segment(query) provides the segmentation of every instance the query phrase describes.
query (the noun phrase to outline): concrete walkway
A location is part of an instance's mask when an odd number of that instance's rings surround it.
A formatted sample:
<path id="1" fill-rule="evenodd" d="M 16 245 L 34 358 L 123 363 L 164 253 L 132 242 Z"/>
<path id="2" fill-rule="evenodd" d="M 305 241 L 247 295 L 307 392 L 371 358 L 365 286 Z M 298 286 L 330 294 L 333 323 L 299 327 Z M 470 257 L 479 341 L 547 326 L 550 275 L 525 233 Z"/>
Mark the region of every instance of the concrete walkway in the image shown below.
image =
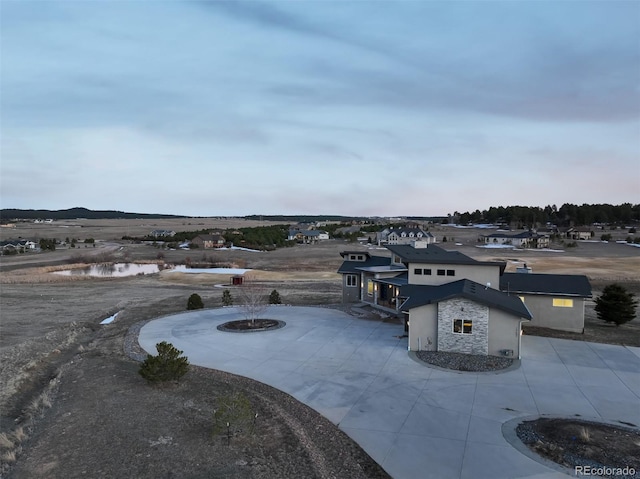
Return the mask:
<path id="1" fill-rule="evenodd" d="M 640 424 L 640 349 L 529 336 L 524 336 L 522 366 L 516 370 L 500 373 L 458 373 L 432 369 L 409 358 L 402 326 L 357 318 L 333 309 L 279 306 L 270 308 L 264 316 L 285 321 L 288 326 L 274 331 L 242 334 L 217 332 L 216 325 L 243 317 L 237 308 L 226 308 L 182 313 L 157 319 L 143 326 L 138 341 L 146 351 L 156 355 L 155 344 L 165 339 L 184 351 L 191 363 L 248 377 L 285 391 L 330 419 L 352 438 L 395 479 L 435 478 L 439 479 L 562 478 L 568 476 L 538 463 L 519 452 L 504 439 L 501 429 L 503 423 L 516 417 L 543 414 L 563 415 Z"/>

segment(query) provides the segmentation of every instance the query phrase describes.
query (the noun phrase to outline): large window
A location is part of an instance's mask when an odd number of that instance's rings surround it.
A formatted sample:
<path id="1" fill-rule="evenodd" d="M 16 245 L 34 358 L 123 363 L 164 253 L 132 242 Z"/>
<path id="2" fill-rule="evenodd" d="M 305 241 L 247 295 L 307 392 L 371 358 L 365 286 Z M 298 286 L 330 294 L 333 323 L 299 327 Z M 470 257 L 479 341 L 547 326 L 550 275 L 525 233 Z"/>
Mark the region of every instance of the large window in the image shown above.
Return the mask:
<path id="1" fill-rule="evenodd" d="M 553 298 L 553 306 L 556 307 L 563 307 L 572 308 L 573 306 L 573 299 L 555 298 Z"/>
<path id="2" fill-rule="evenodd" d="M 353 274 L 349 274 L 347 275 L 346 276 L 346 286 L 351 287 L 357 287 L 359 279 L 358 280 L 358 275 Z"/>
<path id="3" fill-rule="evenodd" d="M 453 323 L 453 332 L 461 334 L 472 334 L 472 320 L 455 319 Z"/>
<path id="4" fill-rule="evenodd" d="M 371 280 L 367 280 L 367 293 L 369 296 L 373 296 L 374 290 L 374 282 Z"/>

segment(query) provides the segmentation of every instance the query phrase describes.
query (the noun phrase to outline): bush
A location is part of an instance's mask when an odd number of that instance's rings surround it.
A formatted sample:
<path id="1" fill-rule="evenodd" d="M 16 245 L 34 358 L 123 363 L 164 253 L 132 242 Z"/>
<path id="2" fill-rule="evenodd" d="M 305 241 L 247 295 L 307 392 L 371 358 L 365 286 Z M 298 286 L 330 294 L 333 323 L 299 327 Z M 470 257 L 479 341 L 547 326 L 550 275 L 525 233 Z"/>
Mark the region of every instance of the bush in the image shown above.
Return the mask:
<path id="1" fill-rule="evenodd" d="M 602 294 L 595 301 L 596 305 L 595 308 L 598 318 L 606 322 L 613 322 L 618 326 L 627 322 L 635 318 L 635 312 L 638 302 L 634 299 L 634 295 L 626 290 L 623 286 L 614 283 L 605 287 Z"/>
<path id="2" fill-rule="evenodd" d="M 187 310 L 193 310 L 205 308 L 202 299 L 199 294 L 193 293 L 188 299 L 187 306 Z"/>
<path id="3" fill-rule="evenodd" d="M 233 299 L 231 294 L 229 290 L 225 289 L 222 294 L 222 302 L 223 306 L 232 306 L 233 304 Z"/>
<path id="4" fill-rule="evenodd" d="M 164 341 L 156 345 L 158 356 L 148 355 L 139 370 L 139 374 L 148 381 L 152 383 L 172 381 L 177 381 L 188 372 L 189 364 L 187 357 L 181 357 L 183 351 L 178 350 L 170 343 Z"/>
<path id="5" fill-rule="evenodd" d="M 270 294 L 269 297 L 269 304 L 282 304 L 281 298 L 280 295 L 277 290 L 274 289 Z"/>
<path id="6" fill-rule="evenodd" d="M 229 442 L 232 436 L 242 434 L 253 433 L 255 429 L 255 425 L 258 415 L 254 411 L 248 398 L 241 392 L 237 392 L 232 394 L 226 395 L 219 399 L 213 414 L 213 420 L 214 424 L 212 432 L 215 435 L 226 434 Z"/>

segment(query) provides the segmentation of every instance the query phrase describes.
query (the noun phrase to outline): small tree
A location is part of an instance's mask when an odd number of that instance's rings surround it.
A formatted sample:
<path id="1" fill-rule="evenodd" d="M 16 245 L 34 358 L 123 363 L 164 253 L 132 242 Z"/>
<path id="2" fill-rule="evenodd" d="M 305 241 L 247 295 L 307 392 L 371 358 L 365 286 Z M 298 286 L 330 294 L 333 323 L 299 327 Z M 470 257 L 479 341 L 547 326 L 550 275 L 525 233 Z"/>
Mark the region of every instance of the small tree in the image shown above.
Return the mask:
<path id="1" fill-rule="evenodd" d="M 246 319 L 253 323 L 268 308 L 266 291 L 264 287 L 258 283 L 252 278 L 245 277 L 244 283 L 240 289 L 241 307 L 244 313 Z"/>
<path id="2" fill-rule="evenodd" d="M 232 306 L 233 304 L 233 299 L 231 294 L 229 290 L 225 289 L 222 294 L 222 302 L 223 306 Z"/>
<path id="3" fill-rule="evenodd" d="M 181 356 L 183 352 L 177 349 L 170 343 L 164 341 L 156 344 L 156 348 L 159 355 L 153 356 L 149 354 L 139 369 L 139 374 L 148 381 L 152 383 L 171 381 L 177 381 L 188 372 L 189 364 L 188 359 Z"/>
<path id="4" fill-rule="evenodd" d="M 187 306 L 187 310 L 193 310 L 205 308 L 202 299 L 199 294 L 193 293 L 188 299 Z"/>
<path id="5" fill-rule="evenodd" d="M 635 310 L 639 301 L 634 299 L 634 294 L 627 291 L 623 286 L 614 283 L 605 287 L 602 294 L 595 301 L 596 304 L 595 308 L 598 318 L 608 323 L 613 322 L 618 326 L 634 319 L 636 315 Z"/>
<path id="6" fill-rule="evenodd" d="M 282 304 L 281 298 L 280 295 L 277 290 L 274 289 L 270 294 L 269 297 L 269 304 Z"/>

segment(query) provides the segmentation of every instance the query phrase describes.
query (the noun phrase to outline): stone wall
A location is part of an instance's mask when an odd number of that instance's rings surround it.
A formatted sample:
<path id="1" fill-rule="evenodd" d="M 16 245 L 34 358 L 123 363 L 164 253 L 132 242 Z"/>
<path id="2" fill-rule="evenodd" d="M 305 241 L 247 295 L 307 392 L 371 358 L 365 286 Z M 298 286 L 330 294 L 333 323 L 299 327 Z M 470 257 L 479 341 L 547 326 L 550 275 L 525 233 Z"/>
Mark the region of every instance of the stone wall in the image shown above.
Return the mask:
<path id="1" fill-rule="evenodd" d="M 454 298 L 438 303 L 438 351 L 456 352 L 469 354 L 488 355 L 488 331 L 489 307 L 461 298 Z M 455 319 L 472 320 L 472 334 L 453 333 L 453 328 Z"/>

